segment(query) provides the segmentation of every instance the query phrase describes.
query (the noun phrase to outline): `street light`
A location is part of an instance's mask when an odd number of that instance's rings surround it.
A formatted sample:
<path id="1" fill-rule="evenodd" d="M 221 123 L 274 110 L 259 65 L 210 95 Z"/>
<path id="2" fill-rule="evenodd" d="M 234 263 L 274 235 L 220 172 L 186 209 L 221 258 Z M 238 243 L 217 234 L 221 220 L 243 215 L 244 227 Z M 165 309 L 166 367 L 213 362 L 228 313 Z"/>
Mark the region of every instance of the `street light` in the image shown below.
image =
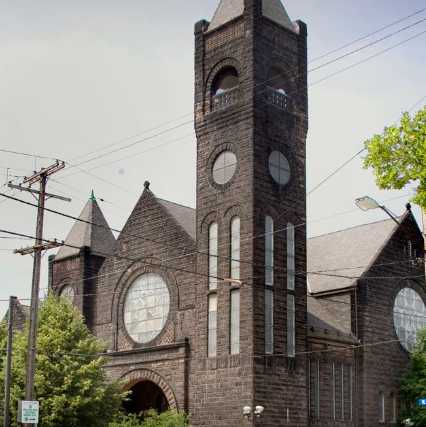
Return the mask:
<path id="1" fill-rule="evenodd" d="M 357 198 L 355 201 L 356 206 L 362 210 L 365 211 L 381 208 L 391 219 L 399 225 L 400 225 L 400 223 L 394 214 L 387 209 L 384 205 L 380 205 L 376 200 L 368 196 L 363 196 L 365 197 Z"/>

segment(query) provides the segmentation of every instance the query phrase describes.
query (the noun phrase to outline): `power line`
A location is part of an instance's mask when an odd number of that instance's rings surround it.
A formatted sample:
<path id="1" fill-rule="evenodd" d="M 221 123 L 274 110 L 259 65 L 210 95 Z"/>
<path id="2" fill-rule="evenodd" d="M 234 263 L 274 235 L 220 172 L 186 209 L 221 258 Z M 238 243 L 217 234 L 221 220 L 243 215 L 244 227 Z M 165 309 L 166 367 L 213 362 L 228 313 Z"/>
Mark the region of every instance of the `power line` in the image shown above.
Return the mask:
<path id="1" fill-rule="evenodd" d="M 402 22 L 419 14 L 420 14 L 426 10 L 426 8 L 423 8 L 402 18 L 401 18 L 386 25 L 365 35 L 351 41 L 337 48 L 331 50 L 312 59 L 309 63 L 315 62 L 333 54 L 350 46 L 368 38 L 385 30 Z"/>
<path id="2" fill-rule="evenodd" d="M 85 164 L 102 158 L 109 155 L 132 147 L 141 143 L 165 134 L 169 132 L 180 128 L 189 124 L 193 124 L 193 120 L 190 120 L 177 125 L 171 128 L 167 129 L 145 138 L 143 138 L 125 146 L 118 148 L 103 154 L 100 154 L 92 158 L 70 166 L 68 170 Z"/>
<path id="3" fill-rule="evenodd" d="M 334 353 L 343 352 L 365 348 L 369 348 L 391 344 L 399 343 L 400 339 L 391 339 L 387 340 L 378 341 L 361 344 L 353 344 L 341 345 L 330 348 L 318 350 L 311 350 L 294 353 L 294 356 L 319 354 L 324 353 Z M 88 353 L 66 352 L 61 351 L 45 353 L 39 353 L 48 356 L 69 356 L 81 358 L 91 358 L 110 357 L 114 355 L 114 353 L 120 353 L 120 349 L 111 351 L 96 353 Z M 270 359 L 282 357 L 289 357 L 288 353 L 255 353 L 250 354 L 244 353 L 238 353 L 242 356 L 254 359 Z M 191 357 L 178 357 L 175 359 L 182 360 L 192 361 L 197 360 L 203 360 L 207 357 Z M 6 350 L 0 350 L 1 353 L 5 353 Z M 344 337 L 349 337 L 349 335 L 341 335 Z M 332 336 L 329 341 L 333 341 Z M 174 359 L 166 359 L 170 361 Z"/>
<path id="4" fill-rule="evenodd" d="M 307 193 L 307 196 L 309 196 L 314 192 L 317 190 L 324 184 L 333 177 L 350 163 L 366 150 L 366 148 L 363 148 L 363 149 L 359 151 L 354 155 L 351 157 L 336 169 L 330 174 L 321 181 Z"/>
<path id="5" fill-rule="evenodd" d="M 123 157 L 122 158 L 103 163 L 99 165 L 96 165 L 90 169 L 91 171 L 117 163 L 126 160 L 135 158 L 139 156 L 158 149 L 172 144 L 178 142 L 184 141 L 185 139 L 195 135 L 191 133 L 175 139 L 166 141 L 160 144 L 137 153 Z M 62 178 L 67 178 L 76 174 L 75 172 L 73 173 L 62 176 Z"/>
<path id="6" fill-rule="evenodd" d="M 415 26 L 426 21 L 426 17 L 416 22 L 384 36 L 380 38 L 351 51 L 340 56 L 336 58 L 311 69 L 308 71 L 311 72 L 316 71 L 326 66 L 357 53 L 367 48 L 375 45 L 394 36 Z"/>
<path id="7" fill-rule="evenodd" d="M 109 257 L 130 261 L 133 263 L 138 262 L 149 266 L 171 271 L 175 271 L 190 274 L 199 277 L 216 279 L 223 282 L 227 282 L 225 278 L 213 275 L 196 272 L 179 267 L 175 267 L 162 263 L 155 263 L 145 259 L 135 258 L 109 253 L 105 253 L 99 252 L 99 255 Z M 356 279 L 362 279 L 366 280 L 370 279 L 379 280 L 377 279 L 390 280 L 394 279 L 399 280 L 405 280 L 423 277 L 425 275 L 396 277 L 396 276 L 383 277 L 379 276 L 375 277 L 351 276 L 351 277 L 346 276 L 312 272 L 308 274 L 316 274 L 329 277 L 348 278 L 355 280 Z M 21 237 L 33 238 L 31 236 L 16 232 L 0 229 L 0 232 Z M 80 249 L 80 247 L 64 243 L 63 246 L 64 246 L 76 249 Z M 248 283 L 248 279 L 256 278 L 256 276 L 250 276 L 252 277 L 243 278 L 242 283 Z M 84 294 L 87 296 L 93 296 L 101 294 L 99 293 L 92 294 Z M 41 241 L 50 242 L 46 238 Z M 109 292 L 112 295 L 118 292 Z"/>
<path id="8" fill-rule="evenodd" d="M 366 58 L 358 62 L 322 78 L 309 85 L 309 87 L 313 86 L 322 82 L 330 78 L 363 64 L 368 61 L 375 58 L 412 40 L 426 33 L 426 31 L 423 31 L 405 40 Z M 328 181 L 332 177 L 360 154 L 361 154 L 363 150 L 358 153 L 346 163 L 341 166 L 330 176 L 326 177 L 324 182 Z M 117 185 L 113 183 L 109 182 L 104 179 L 92 174 L 86 170 L 82 169 L 78 167 L 79 171 L 86 173 L 95 178 L 103 181 L 117 187 Z M 162 144 L 158 147 L 162 147 L 171 143 L 176 142 L 176 139 Z M 111 161 L 98 167 L 102 167 L 116 162 L 116 161 Z M 129 192 L 126 188 L 120 187 L 123 191 Z M 134 156 L 130 156 L 123 159 L 117 160 L 121 161 Z M 315 191 L 317 189 L 312 189 L 309 194 Z M 152 147 L 149 151 L 156 149 L 156 147 Z M 318 186 L 318 188 L 323 185 L 323 183 Z M 115 152 L 120 151 L 118 148 Z M 92 161 L 90 158 L 88 161 Z M 138 141 L 135 143 L 139 143 Z"/>
<path id="9" fill-rule="evenodd" d="M 73 161 L 91 154 L 98 153 L 100 149 L 101 150 L 104 150 L 116 145 L 117 145 L 121 142 L 123 142 L 134 138 L 161 128 L 172 123 L 176 121 L 187 117 L 191 115 L 193 115 L 193 113 L 191 112 L 175 118 L 176 119 L 169 120 L 151 128 L 146 130 L 144 130 L 133 135 L 126 137 L 120 139 L 112 143 L 111 143 L 104 147 L 83 154 L 71 159 L 71 161 Z"/>
<path id="10" fill-rule="evenodd" d="M 352 55 L 381 42 L 395 35 L 426 21 L 426 18 L 425 18 L 391 33 L 379 39 L 351 51 L 339 57 L 318 66 L 309 70 L 308 73 L 316 71 L 324 67 L 332 64 L 351 55 Z M 70 165 L 69 169 L 94 161 L 109 155 L 132 147 L 141 143 L 157 137 L 186 125 L 194 122 L 190 120 L 177 125 L 150 136 L 141 139 L 119 148 L 113 150 L 106 153 L 100 154 L 90 159 L 88 159 L 75 165 Z M 255 88 L 280 77 L 281 76 L 276 76 L 254 85 Z M 295 80 L 296 78 L 301 77 L 304 73 L 298 73 L 290 80 Z"/>
<path id="11" fill-rule="evenodd" d="M 58 159 L 56 158 L 39 155 L 22 152 L 15 151 L 6 149 L 1 149 L 0 147 L 0 152 L 2 152 L 10 154 L 18 155 L 35 158 L 41 159 L 56 160 Z"/>
<path id="12" fill-rule="evenodd" d="M 421 36 L 426 33 L 426 30 L 414 35 L 398 43 L 376 53 L 368 57 L 349 66 L 339 70 L 324 77 L 310 84 L 310 87 L 314 86 L 335 76 L 345 72 L 355 67 L 363 64 L 366 62 L 384 54 L 412 40 Z"/>
<path id="13" fill-rule="evenodd" d="M 44 211 L 56 214 L 63 217 L 105 229 L 113 232 L 120 233 L 123 231 L 101 224 L 99 224 L 70 215 L 56 210 L 44 207 Z M 208 251 L 195 250 L 179 256 L 169 258 L 161 261 L 164 263 L 177 260 L 178 259 L 186 258 L 192 255 L 199 254 L 206 256 L 209 256 Z M 237 261 L 242 264 L 247 264 L 264 267 L 264 264 L 260 265 L 247 261 L 238 260 L 231 257 L 217 255 L 217 259 L 225 259 L 229 261 Z M 128 234 L 128 236 L 149 242 L 155 243 L 163 246 L 164 242 L 138 235 L 132 234 Z M 36 204 L 22 200 L 12 196 L 0 193 L 0 195 L 17 202 L 34 207 L 38 207 Z M 254 240 L 263 237 L 267 234 L 263 233 L 255 236 L 248 235 L 247 239 L 241 239 L 240 244 L 245 241 L 250 240 Z M 287 230 L 288 226 L 283 229 L 274 230 L 274 232 L 269 234 L 274 234 L 281 233 Z M 307 223 L 302 223 L 304 224 L 293 226 L 296 228 Z M 219 246 L 223 248 L 223 245 Z"/>

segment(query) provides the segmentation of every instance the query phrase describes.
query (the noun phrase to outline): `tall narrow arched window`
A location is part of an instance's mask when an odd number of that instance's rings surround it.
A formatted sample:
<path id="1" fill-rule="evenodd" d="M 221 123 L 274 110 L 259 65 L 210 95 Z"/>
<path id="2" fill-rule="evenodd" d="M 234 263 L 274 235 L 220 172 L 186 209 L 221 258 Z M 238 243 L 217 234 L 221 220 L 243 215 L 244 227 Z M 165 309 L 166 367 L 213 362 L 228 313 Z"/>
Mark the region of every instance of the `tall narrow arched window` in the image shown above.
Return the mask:
<path id="1" fill-rule="evenodd" d="M 273 286 L 274 282 L 274 224 L 273 220 L 270 216 L 266 216 L 265 221 L 265 286 Z"/>
<path id="2" fill-rule="evenodd" d="M 296 351 L 296 307 L 294 290 L 295 292 L 295 228 L 293 224 L 289 223 L 287 225 L 287 299 L 287 353 L 288 357 L 295 357 Z"/>
<path id="3" fill-rule="evenodd" d="M 287 289 L 293 291 L 295 290 L 295 228 L 293 224 L 289 223 L 287 225 Z"/>
<path id="4" fill-rule="evenodd" d="M 231 278 L 236 280 L 240 280 L 240 217 L 234 217 L 231 222 L 231 253 L 231 263 L 230 261 Z"/>
<path id="5" fill-rule="evenodd" d="M 217 295 L 214 293 L 209 295 L 208 302 L 208 357 L 216 357 L 217 349 Z"/>
<path id="6" fill-rule="evenodd" d="M 380 391 L 379 396 L 379 422 L 384 423 L 386 419 L 385 414 L 385 395 L 383 391 Z"/>
<path id="7" fill-rule="evenodd" d="M 294 358 L 296 353 L 295 336 L 295 296 L 292 294 L 288 294 L 287 297 L 287 351 L 288 357 Z"/>
<path id="8" fill-rule="evenodd" d="M 274 224 L 273 220 L 270 216 L 266 216 L 265 219 L 265 353 L 272 354 L 274 350 L 274 293 L 273 289 L 274 281 Z"/>
<path id="9" fill-rule="evenodd" d="M 240 351 L 240 289 L 233 289 L 230 294 L 230 354 L 238 354 Z"/>
<path id="10" fill-rule="evenodd" d="M 213 290 L 217 289 L 218 264 L 218 223 L 212 223 L 209 228 L 209 233 L 208 237 L 209 243 L 209 251 L 208 255 L 209 259 L 209 289 Z"/>

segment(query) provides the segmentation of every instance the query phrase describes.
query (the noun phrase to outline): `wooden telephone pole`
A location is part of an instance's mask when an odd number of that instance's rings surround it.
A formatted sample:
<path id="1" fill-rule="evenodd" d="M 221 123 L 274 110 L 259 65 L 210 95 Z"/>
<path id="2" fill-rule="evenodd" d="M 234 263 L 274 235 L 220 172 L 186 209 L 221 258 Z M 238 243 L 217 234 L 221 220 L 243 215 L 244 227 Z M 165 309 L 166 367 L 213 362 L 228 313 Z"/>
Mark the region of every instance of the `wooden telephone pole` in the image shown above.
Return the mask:
<path id="1" fill-rule="evenodd" d="M 40 279 L 40 272 L 42 252 L 55 247 L 63 245 L 57 242 L 49 242 L 44 244 L 43 235 L 43 231 L 45 204 L 47 198 L 54 198 L 66 201 L 72 201 L 70 199 L 55 195 L 46 192 L 47 181 L 49 176 L 57 172 L 65 167 L 65 162 L 56 161 L 56 163 L 46 168 L 42 168 L 39 172 L 35 172 L 32 176 L 25 178 L 22 185 L 14 185 L 9 182 L 9 187 L 15 189 L 32 193 L 38 196 L 38 206 L 36 232 L 36 241 L 34 246 L 14 251 L 22 255 L 34 254 L 31 298 L 30 319 L 27 354 L 26 381 L 25 390 L 25 401 L 31 401 L 35 400 L 34 389 L 34 382 L 36 351 L 39 297 Z M 36 183 L 39 183 L 39 190 L 32 189 L 31 186 Z"/>
<path id="2" fill-rule="evenodd" d="M 12 359 L 13 341 L 13 335 L 14 313 L 17 301 L 17 299 L 15 296 L 11 296 L 9 300 L 8 323 L 7 353 L 5 374 L 4 393 L 3 423 L 3 427 L 10 427 L 10 398 L 11 376 Z"/>

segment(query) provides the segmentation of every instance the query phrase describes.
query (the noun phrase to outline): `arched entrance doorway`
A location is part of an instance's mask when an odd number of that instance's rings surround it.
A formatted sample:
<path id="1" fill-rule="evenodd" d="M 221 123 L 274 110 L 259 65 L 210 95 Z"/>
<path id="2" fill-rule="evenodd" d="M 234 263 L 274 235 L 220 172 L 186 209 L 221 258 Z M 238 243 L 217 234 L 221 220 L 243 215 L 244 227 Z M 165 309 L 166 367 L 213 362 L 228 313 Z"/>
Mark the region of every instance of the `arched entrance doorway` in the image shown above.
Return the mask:
<path id="1" fill-rule="evenodd" d="M 124 407 L 127 413 L 138 414 L 153 409 L 160 413 L 169 409 L 170 405 L 166 397 L 161 388 L 151 381 L 145 380 L 135 384 L 129 389 L 130 393 L 128 397 L 128 401 L 124 402 Z"/>
<path id="2" fill-rule="evenodd" d="M 179 410 L 178 404 L 174 392 L 166 380 L 156 372 L 146 369 L 137 369 L 128 372 L 121 377 L 121 381 L 126 385 L 124 389 L 131 392 L 129 396 L 129 401 L 125 403 L 124 408 L 128 413 L 138 413 L 151 409 L 155 409 L 159 412 L 169 409 L 174 410 Z"/>

